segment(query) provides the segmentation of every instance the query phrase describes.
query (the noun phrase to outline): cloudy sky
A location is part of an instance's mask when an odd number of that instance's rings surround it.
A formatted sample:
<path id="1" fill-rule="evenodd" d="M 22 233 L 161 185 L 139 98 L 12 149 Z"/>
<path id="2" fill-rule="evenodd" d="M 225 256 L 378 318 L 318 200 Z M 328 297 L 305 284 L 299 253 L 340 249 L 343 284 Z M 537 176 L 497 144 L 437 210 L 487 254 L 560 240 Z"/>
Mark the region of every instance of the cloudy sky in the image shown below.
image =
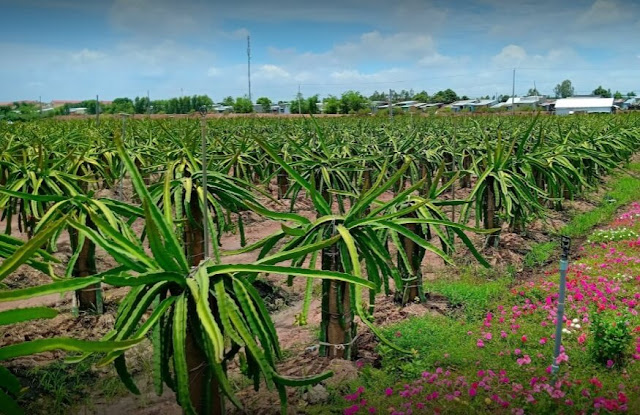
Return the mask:
<path id="1" fill-rule="evenodd" d="M 368 95 L 374 91 L 410 89 L 432 93 L 447 88 L 472 97 L 511 93 L 512 69 L 516 68 L 516 94 L 523 95 L 535 84 L 542 93 L 551 94 L 555 85 L 564 79 L 572 80 L 577 93 L 588 93 L 599 85 L 626 93 L 633 90 L 640 93 L 640 2 L 636 0 L 508 0 L 317 0 L 310 2 L 299 0 L 101 0 L 0 0 L 0 101 L 24 99 L 85 99 L 99 94 L 103 99 L 151 94 L 152 99 L 205 93 L 217 101 L 228 95 L 237 96 L 247 95 L 247 69 L 246 38 L 250 33 L 252 48 L 252 97 L 267 96 L 275 100 L 293 98 L 299 87 L 305 96 L 335 94 L 352 88 Z"/>

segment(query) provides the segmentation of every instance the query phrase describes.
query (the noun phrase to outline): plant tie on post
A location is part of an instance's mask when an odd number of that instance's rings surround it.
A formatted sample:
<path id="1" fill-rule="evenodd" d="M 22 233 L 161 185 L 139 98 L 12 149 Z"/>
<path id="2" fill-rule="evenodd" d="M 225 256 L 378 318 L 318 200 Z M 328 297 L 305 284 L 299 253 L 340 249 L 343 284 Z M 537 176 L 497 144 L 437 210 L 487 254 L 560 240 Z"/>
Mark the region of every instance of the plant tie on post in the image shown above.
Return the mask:
<path id="1" fill-rule="evenodd" d="M 562 252 L 560 264 L 560 273 L 559 292 L 557 312 L 555 340 L 553 360 L 551 367 L 553 376 L 557 373 L 559 369 L 558 360 L 560 353 L 562 334 L 565 300 L 566 278 L 568 267 L 568 261 L 571 238 L 562 235 L 561 240 L 561 246 Z"/>
<path id="2" fill-rule="evenodd" d="M 356 334 L 349 343 L 337 344 L 329 343 L 321 341 L 314 345 L 305 348 L 305 353 L 310 353 L 314 352 L 318 350 L 320 346 L 332 347 L 338 350 L 344 350 L 348 347 L 353 345 L 356 341 L 360 335 Z"/>

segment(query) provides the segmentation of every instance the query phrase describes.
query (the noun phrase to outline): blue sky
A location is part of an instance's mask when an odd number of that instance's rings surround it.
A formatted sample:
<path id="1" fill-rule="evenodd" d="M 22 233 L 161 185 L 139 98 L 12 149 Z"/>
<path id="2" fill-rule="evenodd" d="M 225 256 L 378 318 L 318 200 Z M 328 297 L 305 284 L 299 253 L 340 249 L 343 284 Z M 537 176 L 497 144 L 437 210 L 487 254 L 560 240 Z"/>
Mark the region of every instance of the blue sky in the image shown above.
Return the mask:
<path id="1" fill-rule="evenodd" d="M 516 94 L 523 95 L 535 84 L 542 93 L 551 94 L 556 84 L 570 78 L 577 93 L 588 93 L 599 85 L 623 92 L 640 91 L 640 0 L 574 0 L 567 2 L 544 0 L 339 0 L 304 1 L 298 0 L 223 1 L 185 0 L 113 0 L 91 1 L 61 0 L 0 0 L 0 102 L 22 99 L 85 99 L 99 94 L 103 99 L 151 94 L 152 99 L 206 93 L 218 102 L 225 96 L 247 95 L 246 35 L 252 35 L 252 97 L 267 96 L 275 100 L 294 98 L 299 86 L 304 96 L 338 94 L 351 88 L 370 95 L 373 91 L 411 89 L 432 93 L 447 87 L 470 97 L 511 93 L 512 69 L 516 68 Z"/>

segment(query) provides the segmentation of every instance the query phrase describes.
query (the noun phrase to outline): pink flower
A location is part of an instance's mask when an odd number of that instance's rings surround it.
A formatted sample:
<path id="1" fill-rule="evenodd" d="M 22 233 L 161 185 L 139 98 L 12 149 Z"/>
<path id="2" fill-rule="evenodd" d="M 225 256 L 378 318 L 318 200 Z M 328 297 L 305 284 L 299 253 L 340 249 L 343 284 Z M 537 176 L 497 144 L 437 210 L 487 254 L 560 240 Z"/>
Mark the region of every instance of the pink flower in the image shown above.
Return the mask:
<path id="1" fill-rule="evenodd" d="M 517 363 L 521 366 L 523 365 L 527 365 L 531 363 L 531 359 L 529 355 L 525 355 L 521 358 L 517 359 Z"/>
<path id="2" fill-rule="evenodd" d="M 473 387 L 469 389 L 469 394 L 471 397 L 475 397 L 477 395 L 477 391 L 475 387 L 474 389 Z"/>
<path id="3" fill-rule="evenodd" d="M 484 336 L 486 340 L 491 340 L 492 338 L 492 334 L 489 332 L 484 335 Z"/>
<path id="4" fill-rule="evenodd" d="M 517 347 L 514 351 L 515 356 L 516 355 L 520 355 L 521 354 L 521 350 L 518 348 Z"/>
<path id="5" fill-rule="evenodd" d="M 613 367 L 614 363 L 614 361 L 610 359 L 609 359 L 606 364 L 607 366 L 607 368 L 609 368 Z"/>
<path id="6" fill-rule="evenodd" d="M 344 415 L 352 415 L 356 414 L 359 410 L 360 409 L 359 405 L 355 404 L 357 405 L 353 405 L 343 411 Z"/>
<path id="7" fill-rule="evenodd" d="M 524 334 L 521 338 L 521 340 L 523 343 L 527 341 L 527 336 L 525 335 Z"/>
<path id="8" fill-rule="evenodd" d="M 585 343 L 586 339 L 586 334 L 584 333 L 582 333 L 577 339 L 579 343 L 581 345 Z"/>
<path id="9" fill-rule="evenodd" d="M 546 344 L 547 342 L 547 338 L 544 337 L 540 339 L 539 343 L 542 345 Z"/>
<path id="10" fill-rule="evenodd" d="M 562 362 L 568 362 L 569 358 L 567 354 L 563 352 L 561 353 L 560 353 L 556 360 L 556 364 L 560 364 Z"/>
<path id="11" fill-rule="evenodd" d="M 501 330 L 501 338 L 505 338 L 507 337 L 507 333 L 503 330 L 502 332 Z"/>
<path id="12" fill-rule="evenodd" d="M 393 393 L 393 389 L 391 388 L 386 388 L 385 390 L 385 394 L 387 397 L 392 395 Z"/>
<path id="13" fill-rule="evenodd" d="M 482 339 L 478 339 L 476 344 L 478 348 L 482 348 L 484 347 L 484 343 Z"/>
<path id="14" fill-rule="evenodd" d="M 376 409 L 373 407 L 369 407 L 368 410 L 369 414 L 374 414 L 376 413 Z"/>

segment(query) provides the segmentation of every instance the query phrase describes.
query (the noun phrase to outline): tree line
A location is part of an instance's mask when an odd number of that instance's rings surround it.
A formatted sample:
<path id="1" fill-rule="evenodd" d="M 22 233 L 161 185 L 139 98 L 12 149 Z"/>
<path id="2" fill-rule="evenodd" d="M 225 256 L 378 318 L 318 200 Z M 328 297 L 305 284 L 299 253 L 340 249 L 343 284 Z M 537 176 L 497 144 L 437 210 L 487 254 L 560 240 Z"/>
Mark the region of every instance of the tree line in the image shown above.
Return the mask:
<path id="1" fill-rule="evenodd" d="M 217 104 L 224 106 L 221 111 L 240 113 L 262 112 L 270 113 L 274 105 L 283 106 L 288 103 L 290 113 L 315 114 L 319 113 L 336 114 L 351 114 L 369 112 L 375 102 L 389 102 L 416 101 L 424 103 L 434 103 L 449 104 L 459 100 L 470 99 L 464 95 L 460 96 L 453 90 L 449 88 L 430 95 L 425 89 L 416 93 L 413 89 L 397 91 L 381 92 L 376 91 L 368 97 L 355 90 L 344 91 L 340 96 L 329 95 L 321 100 L 318 93 L 305 98 L 300 92 L 289 101 L 274 101 L 264 96 L 257 99 L 255 106 L 247 96 L 237 97 L 227 96 Z M 116 98 L 109 104 L 99 104 L 94 100 L 87 100 L 72 104 L 66 104 L 52 111 L 41 113 L 38 104 L 32 103 L 18 102 L 8 106 L 0 106 L 0 119 L 13 120 L 26 120 L 43 116 L 67 115 L 74 108 L 85 108 L 86 114 L 95 114 L 99 111 L 104 114 L 188 114 L 197 112 L 204 107 L 210 110 L 214 110 L 215 102 L 207 95 L 194 95 L 155 100 L 151 100 L 147 97 L 136 97 L 132 99 L 126 97 Z M 576 91 L 571 81 L 567 79 L 553 87 L 555 98 L 564 98 L 574 96 Z M 637 96 L 633 91 L 623 94 L 619 91 L 612 92 L 600 85 L 592 91 L 592 95 L 618 99 Z M 484 99 L 494 99 L 500 102 L 506 102 L 512 94 L 502 94 L 491 97 L 487 95 L 479 98 Z M 540 96 L 540 92 L 535 87 L 528 90 L 527 96 Z"/>

